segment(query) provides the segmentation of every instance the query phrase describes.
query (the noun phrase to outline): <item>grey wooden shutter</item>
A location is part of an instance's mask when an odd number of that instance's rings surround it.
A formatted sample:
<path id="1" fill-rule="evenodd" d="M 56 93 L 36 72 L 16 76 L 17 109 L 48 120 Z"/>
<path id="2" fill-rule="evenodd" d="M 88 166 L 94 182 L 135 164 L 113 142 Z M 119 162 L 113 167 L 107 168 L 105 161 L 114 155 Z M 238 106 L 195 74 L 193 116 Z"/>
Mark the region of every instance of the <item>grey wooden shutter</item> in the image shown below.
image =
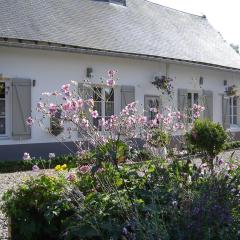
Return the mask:
<path id="1" fill-rule="evenodd" d="M 31 114 L 31 80 L 29 79 L 25 79 L 15 78 L 17 79 L 12 79 L 12 138 L 21 140 L 22 139 L 27 139 L 31 138 L 31 129 L 30 127 L 26 125 L 26 120 Z"/>
<path id="2" fill-rule="evenodd" d="M 203 113 L 204 118 L 206 119 L 206 118 L 212 121 L 213 119 L 213 92 L 208 90 L 203 90 L 203 100 L 205 109 Z"/>
<path id="3" fill-rule="evenodd" d="M 188 93 L 187 89 L 178 89 L 178 109 L 180 112 L 184 112 L 187 110 L 185 109 L 187 106 L 187 93 Z"/>
<path id="4" fill-rule="evenodd" d="M 230 128 L 230 111 L 229 98 L 227 98 L 227 97 L 223 95 L 222 98 L 222 119 L 223 127 L 226 129 Z"/>
<path id="5" fill-rule="evenodd" d="M 114 89 L 114 113 L 115 115 L 119 115 L 119 114 L 121 110 L 121 86 L 115 86 Z"/>
<path id="6" fill-rule="evenodd" d="M 135 101 L 135 87 L 133 86 L 122 86 L 121 89 L 121 109 L 126 108 L 124 107 L 130 103 Z"/>

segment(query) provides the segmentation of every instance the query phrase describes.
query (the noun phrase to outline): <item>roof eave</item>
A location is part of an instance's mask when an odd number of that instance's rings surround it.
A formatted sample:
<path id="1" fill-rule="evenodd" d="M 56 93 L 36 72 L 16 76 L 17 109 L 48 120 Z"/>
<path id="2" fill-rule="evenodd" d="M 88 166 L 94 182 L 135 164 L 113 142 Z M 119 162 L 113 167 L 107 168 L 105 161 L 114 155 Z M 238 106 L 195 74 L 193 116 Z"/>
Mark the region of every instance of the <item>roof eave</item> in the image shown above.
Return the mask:
<path id="1" fill-rule="evenodd" d="M 88 48 L 76 46 L 62 44 L 49 42 L 29 40 L 11 38 L 0 38 L 0 46 L 25 48 L 32 49 L 48 50 L 57 51 L 86 54 L 95 55 L 99 55 L 117 57 L 125 58 L 138 59 L 154 61 L 162 61 L 172 63 L 180 63 L 184 64 L 201 66 L 215 69 L 232 71 L 236 72 L 240 72 L 240 68 L 235 68 L 214 64 L 201 62 L 193 61 L 182 59 L 173 58 L 158 56 L 141 54 L 133 53 L 120 52 L 100 49 Z"/>

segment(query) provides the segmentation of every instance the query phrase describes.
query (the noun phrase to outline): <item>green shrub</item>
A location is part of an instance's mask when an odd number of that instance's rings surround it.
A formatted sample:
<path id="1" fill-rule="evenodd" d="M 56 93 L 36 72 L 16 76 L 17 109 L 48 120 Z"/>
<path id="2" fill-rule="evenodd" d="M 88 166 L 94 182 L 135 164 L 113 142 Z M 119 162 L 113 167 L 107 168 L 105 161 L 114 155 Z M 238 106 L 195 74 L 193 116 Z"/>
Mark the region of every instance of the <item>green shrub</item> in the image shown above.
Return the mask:
<path id="1" fill-rule="evenodd" d="M 30 240 L 34 239 L 39 240 L 45 239 L 52 240 L 59 239 L 59 234 L 63 231 L 62 220 L 69 216 L 73 213 L 69 203 L 64 195 L 64 190 L 67 183 L 64 178 L 57 178 L 50 176 L 46 176 L 44 175 L 37 179 L 32 179 L 28 180 L 15 190 L 13 189 L 5 193 L 3 199 L 5 203 L 2 209 L 5 214 L 11 217 L 12 237 L 13 240 Z"/>
<path id="2" fill-rule="evenodd" d="M 186 134 L 187 143 L 195 150 L 205 153 L 211 158 L 213 158 L 223 150 L 224 150 L 224 145 L 228 137 L 227 133 L 219 123 L 215 123 L 209 120 L 201 120 L 199 119 L 194 122 L 194 126 L 190 132 Z"/>
<path id="3" fill-rule="evenodd" d="M 152 137 L 150 141 L 150 144 L 154 147 L 159 148 L 164 147 L 170 143 L 170 138 L 168 133 L 164 131 L 160 128 L 154 128 L 152 132 L 151 131 Z"/>
<path id="4" fill-rule="evenodd" d="M 230 150 L 238 148 L 240 148 L 240 141 L 233 141 L 225 143 L 224 148 L 224 150 Z"/>

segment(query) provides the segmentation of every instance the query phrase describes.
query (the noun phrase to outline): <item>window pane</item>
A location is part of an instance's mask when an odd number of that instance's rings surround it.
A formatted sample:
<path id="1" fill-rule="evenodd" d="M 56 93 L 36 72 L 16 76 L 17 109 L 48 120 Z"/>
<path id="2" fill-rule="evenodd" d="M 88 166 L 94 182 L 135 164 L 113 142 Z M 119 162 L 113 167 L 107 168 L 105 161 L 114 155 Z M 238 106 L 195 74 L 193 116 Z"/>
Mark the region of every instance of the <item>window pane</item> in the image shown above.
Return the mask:
<path id="1" fill-rule="evenodd" d="M 93 99 L 95 101 L 101 101 L 102 99 L 102 88 L 98 87 L 96 87 L 94 88 Z"/>
<path id="2" fill-rule="evenodd" d="M 190 93 L 188 93 L 187 102 L 188 108 L 191 108 L 192 106 L 192 94 Z"/>
<path id="3" fill-rule="evenodd" d="M 93 121 L 93 125 L 97 127 L 99 127 L 99 122 L 101 119 L 101 117 L 97 117 L 99 118 L 94 118 Z M 101 130 L 101 129 L 100 128 L 100 130 Z"/>
<path id="4" fill-rule="evenodd" d="M 0 116 L 5 116 L 5 100 L 0 100 Z"/>
<path id="5" fill-rule="evenodd" d="M 5 83 L 4 82 L 0 82 L 0 98 L 5 98 Z"/>
<path id="6" fill-rule="evenodd" d="M 105 116 L 109 116 L 114 115 L 114 103 L 112 102 L 106 102 L 105 105 Z"/>
<path id="7" fill-rule="evenodd" d="M 234 106 L 233 109 L 233 115 L 237 115 L 237 106 Z"/>
<path id="8" fill-rule="evenodd" d="M 105 101 L 114 101 L 114 92 L 113 88 L 106 88 L 105 91 Z"/>
<path id="9" fill-rule="evenodd" d="M 102 116 L 102 107 L 101 102 L 94 102 L 94 110 L 97 110 L 99 116 Z"/>
<path id="10" fill-rule="evenodd" d="M 237 116 L 233 116 L 233 123 L 231 124 L 237 124 Z"/>
<path id="11" fill-rule="evenodd" d="M 233 106 L 237 106 L 237 97 L 233 97 Z"/>
<path id="12" fill-rule="evenodd" d="M 5 134 L 5 118 L 0 118 L 0 134 Z"/>
<path id="13" fill-rule="evenodd" d="M 194 104 L 198 104 L 198 93 L 194 93 Z"/>

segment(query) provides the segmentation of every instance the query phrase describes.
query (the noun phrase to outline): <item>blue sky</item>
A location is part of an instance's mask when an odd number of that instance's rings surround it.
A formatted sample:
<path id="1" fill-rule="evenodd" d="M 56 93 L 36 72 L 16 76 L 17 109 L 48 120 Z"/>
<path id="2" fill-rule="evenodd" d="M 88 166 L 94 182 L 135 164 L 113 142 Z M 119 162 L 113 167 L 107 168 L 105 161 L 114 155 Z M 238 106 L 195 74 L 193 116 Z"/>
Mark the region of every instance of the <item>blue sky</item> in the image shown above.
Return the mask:
<path id="1" fill-rule="evenodd" d="M 199 15 L 206 15 L 208 20 L 214 27 L 218 31 L 222 34 L 224 39 L 229 43 L 240 44 L 240 0 L 230 0 L 226 1 L 220 0 L 148 0 L 165 6 L 168 6 L 180 10 Z"/>

